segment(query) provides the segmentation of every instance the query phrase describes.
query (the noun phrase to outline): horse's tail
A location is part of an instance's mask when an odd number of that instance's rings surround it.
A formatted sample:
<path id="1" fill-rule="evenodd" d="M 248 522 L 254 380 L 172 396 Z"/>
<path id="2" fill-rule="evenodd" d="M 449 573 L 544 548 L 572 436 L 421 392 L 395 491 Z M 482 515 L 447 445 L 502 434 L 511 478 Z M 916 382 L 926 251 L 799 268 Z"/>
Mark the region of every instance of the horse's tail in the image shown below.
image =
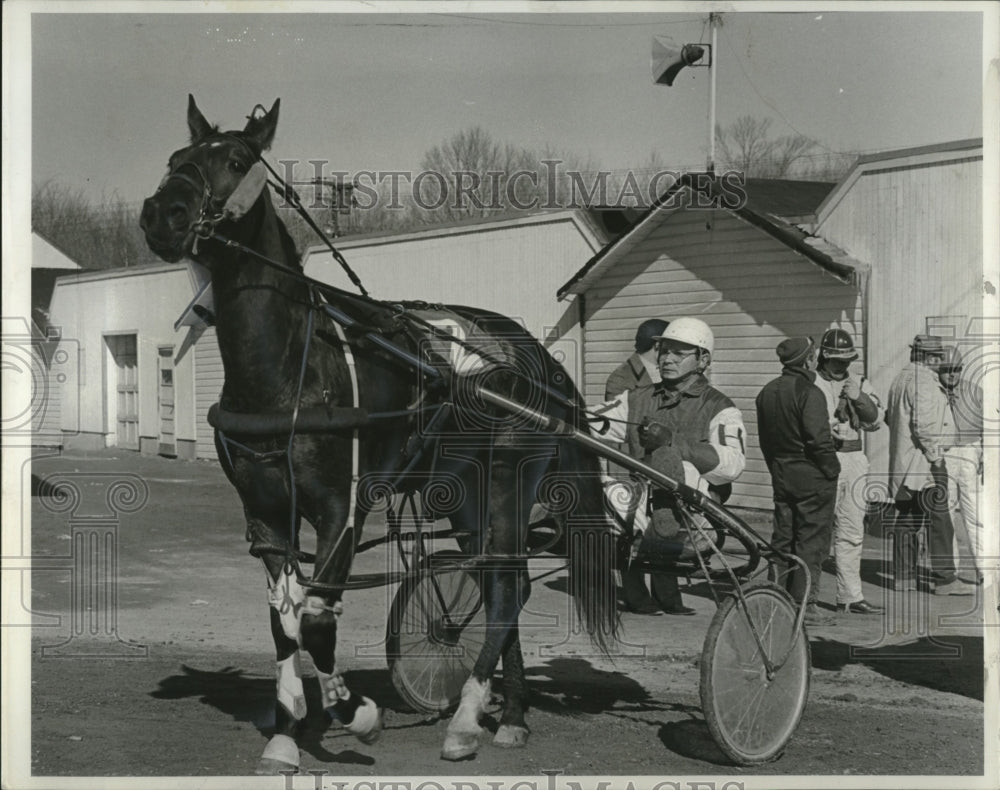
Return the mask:
<path id="1" fill-rule="evenodd" d="M 570 440 L 564 440 L 560 446 L 561 472 L 571 482 L 575 503 L 566 515 L 566 533 L 570 591 L 581 623 L 595 645 L 607 655 L 618 636 L 619 618 L 617 611 L 617 590 L 614 577 L 616 542 L 605 507 L 601 471 L 597 458 L 580 445 Z"/>

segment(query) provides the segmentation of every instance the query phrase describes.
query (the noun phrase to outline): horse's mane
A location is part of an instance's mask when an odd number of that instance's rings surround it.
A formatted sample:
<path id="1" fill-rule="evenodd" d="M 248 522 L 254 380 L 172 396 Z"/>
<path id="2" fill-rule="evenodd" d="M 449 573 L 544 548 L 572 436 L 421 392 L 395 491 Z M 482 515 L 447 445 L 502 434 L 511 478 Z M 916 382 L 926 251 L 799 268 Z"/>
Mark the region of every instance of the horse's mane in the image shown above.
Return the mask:
<path id="1" fill-rule="evenodd" d="M 285 222 L 279 217 L 277 217 L 277 223 L 279 231 L 281 245 L 286 259 L 290 264 L 294 264 L 294 268 L 299 271 L 303 271 L 301 257 L 294 240 L 287 228 Z"/>

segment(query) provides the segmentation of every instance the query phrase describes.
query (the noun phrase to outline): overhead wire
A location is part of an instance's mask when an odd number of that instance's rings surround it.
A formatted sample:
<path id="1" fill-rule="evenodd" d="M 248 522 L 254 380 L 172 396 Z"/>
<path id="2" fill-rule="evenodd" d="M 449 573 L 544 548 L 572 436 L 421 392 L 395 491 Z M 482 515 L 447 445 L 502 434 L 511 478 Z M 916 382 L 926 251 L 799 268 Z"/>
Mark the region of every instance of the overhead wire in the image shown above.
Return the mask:
<path id="1" fill-rule="evenodd" d="M 737 63 L 746 81 L 760 100 L 768 107 L 790 128 L 797 134 L 810 140 L 819 147 L 832 154 L 845 155 L 851 155 L 858 152 L 845 152 L 830 148 L 815 138 L 800 131 L 786 116 L 782 111 L 762 94 L 750 77 L 740 57 L 737 49 L 731 40 L 727 31 L 723 27 L 723 34 Z"/>
<path id="2" fill-rule="evenodd" d="M 543 27 L 564 27 L 568 28 L 603 27 L 616 27 L 620 28 L 633 27 L 650 27 L 651 23 L 647 20 L 642 22 L 610 22 L 576 23 L 531 21 L 509 18 L 501 19 L 482 16 L 452 13 L 440 13 L 433 16 L 447 17 L 488 23 Z M 653 23 L 658 26 L 665 25 L 691 24 L 699 21 L 701 17 L 690 18 Z M 607 14 L 625 15 L 617 12 L 599 12 Z M 539 12 L 521 15 L 527 17 L 538 14 Z M 572 12 L 576 14 L 582 14 L 588 12 Z M 589 12 L 590 15 L 596 15 L 595 12 Z"/>

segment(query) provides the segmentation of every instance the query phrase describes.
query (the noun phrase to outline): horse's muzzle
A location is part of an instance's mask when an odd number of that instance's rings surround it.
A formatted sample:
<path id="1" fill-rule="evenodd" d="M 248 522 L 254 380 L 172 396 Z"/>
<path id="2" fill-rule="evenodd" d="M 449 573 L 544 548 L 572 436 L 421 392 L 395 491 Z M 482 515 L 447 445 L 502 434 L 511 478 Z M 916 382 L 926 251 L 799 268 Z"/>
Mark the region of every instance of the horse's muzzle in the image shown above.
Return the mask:
<path id="1" fill-rule="evenodd" d="M 140 226 L 145 235 L 148 246 L 157 256 L 168 262 L 176 262 L 189 252 L 193 239 L 192 226 L 194 222 L 194 216 L 188 202 L 176 199 L 172 200 L 161 192 L 145 200 L 140 214 Z"/>

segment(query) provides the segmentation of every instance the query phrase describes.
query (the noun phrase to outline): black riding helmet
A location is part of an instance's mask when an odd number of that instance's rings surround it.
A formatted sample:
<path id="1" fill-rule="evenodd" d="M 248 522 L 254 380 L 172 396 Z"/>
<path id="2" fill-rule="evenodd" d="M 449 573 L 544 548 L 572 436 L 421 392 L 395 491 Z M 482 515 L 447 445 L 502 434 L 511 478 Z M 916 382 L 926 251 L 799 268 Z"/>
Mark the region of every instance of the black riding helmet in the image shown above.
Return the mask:
<path id="1" fill-rule="evenodd" d="M 635 338 L 635 351 L 642 354 L 652 348 L 668 326 L 670 322 L 660 319 L 650 319 L 641 323 L 637 330 Z"/>
<path id="2" fill-rule="evenodd" d="M 824 333 L 820 342 L 820 355 L 827 359 L 842 359 L 850 361 L 859 358 L 851 335 L 846 331 L 839 328 L 831 328 Z"/>

